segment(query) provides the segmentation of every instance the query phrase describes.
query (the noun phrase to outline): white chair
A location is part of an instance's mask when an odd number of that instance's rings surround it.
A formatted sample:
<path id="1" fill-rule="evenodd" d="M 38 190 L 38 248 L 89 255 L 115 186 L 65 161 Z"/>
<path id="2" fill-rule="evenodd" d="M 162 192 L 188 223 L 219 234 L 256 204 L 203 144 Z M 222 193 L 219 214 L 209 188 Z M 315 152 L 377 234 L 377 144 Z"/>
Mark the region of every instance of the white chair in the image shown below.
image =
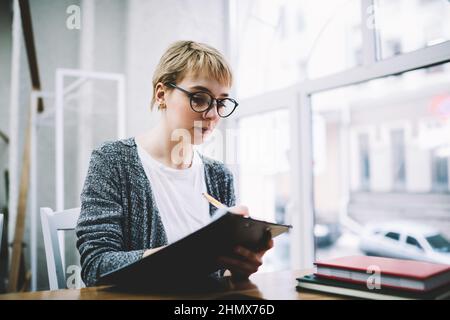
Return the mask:
<path id="1" fill-rule="evenodd" d="M 63 262 L 63 257 L 64 251 L 60 252 L 65 248 L 61 248 L 60 239 L 58 235 L 58 231 L 66 231 L 75 229 L 80 212 L 80 208 L 69 209 L 59 212 L 55 212 L 49 208 L 40 208 L 42 230 L 43 234 L 47 265 L 50 290 L 54 290 L 67 288 L 66 281 L 66 274 Z M 79 277 L 76 287 L 84 287 L 80 277 L 80 272 L 74 276 Z M 68 267 L 73 271 L 81 271 L 80 266 L 77 270 L 73 270 L 72 266 Z M 76 250 L 75 244 L 73 244 L 74 251 Z"/>

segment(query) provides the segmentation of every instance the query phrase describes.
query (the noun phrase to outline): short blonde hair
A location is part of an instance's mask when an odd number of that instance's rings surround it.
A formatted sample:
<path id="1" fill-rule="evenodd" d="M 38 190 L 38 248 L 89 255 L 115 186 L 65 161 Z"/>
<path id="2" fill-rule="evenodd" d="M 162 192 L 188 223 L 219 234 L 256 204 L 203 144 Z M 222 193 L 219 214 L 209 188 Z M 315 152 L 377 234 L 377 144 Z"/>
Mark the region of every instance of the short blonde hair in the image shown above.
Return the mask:
<path id="1" fill-rule="evenodd" d="M 232 83 L 232 74 L 231 69 L 225 58 L 217 49 L 205 44 L 192 41 L 177 41 L 170 46 L 162 56 L 158 64 L 154 73 L 152 82 L 153 86 L 153 93 L 151 103 L 151 109 L 153 109 L 156 99 L 156 85 L 161 82 L 166 85 L 182 80 L 189 72 L 196 76 L 203 74 L 217 80 L 222 84 L 231 87 Z"/>

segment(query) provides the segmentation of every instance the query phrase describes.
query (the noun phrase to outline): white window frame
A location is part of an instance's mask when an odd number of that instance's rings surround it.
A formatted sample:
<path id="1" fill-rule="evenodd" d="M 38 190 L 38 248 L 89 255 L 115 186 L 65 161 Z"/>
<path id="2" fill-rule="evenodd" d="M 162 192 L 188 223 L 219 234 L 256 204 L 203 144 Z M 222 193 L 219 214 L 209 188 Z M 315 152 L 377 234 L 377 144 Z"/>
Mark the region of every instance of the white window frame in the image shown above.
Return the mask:
<path id="1" fill-rule="evenodd" d="M 379 53 L 376 46 L 377 36 L 375 29 L 368 27 L 366 23 L 362 23 L 363 49 L 364 58 L 363 65 L 347 70 L 319 78 L 306 80 L 296 85 L 294 91 L 297 98 L 290 108 L 291 145 L 291 164 L 297 163 L 299 166 L 292 166 L 291 181 L 292 197 L 288 212 L 292 219 L 291 250 L 291 268 L 296 269 L 312 268 L 315 258 L 315 250 L 313 229 L 314 225 L 313 180 L 312 160 L 311 101 L 312 95 L 324 91 L 350 86 L 396 74 L 402 73 L 444 63 L 450 61 L 450 41 L 445 42 L 382 60 L 377 60 Z M 234 115 L 232 120 L 227 120 L 227 127 L 234 127 L 241 116 L 248 116 L 262 112 L 260 108 L 247 105 Z M 361 21 L 367 21 L 368 15 L 373 14 L 373 0 L 361 0 Z M 232 47 L 236 42 L 233 36 L 236 32 L 232 9 L 236 4 L 230 3 L 229 8 L 231 30 L 229 43 Z M 251 98 L 264 100 L 285 90 L 278 90 L 272 93 L 267 93 Z M 232 63 L 237 53 L 233 52 Z M 292 87 L 285 89 L 291 91 Z"/>

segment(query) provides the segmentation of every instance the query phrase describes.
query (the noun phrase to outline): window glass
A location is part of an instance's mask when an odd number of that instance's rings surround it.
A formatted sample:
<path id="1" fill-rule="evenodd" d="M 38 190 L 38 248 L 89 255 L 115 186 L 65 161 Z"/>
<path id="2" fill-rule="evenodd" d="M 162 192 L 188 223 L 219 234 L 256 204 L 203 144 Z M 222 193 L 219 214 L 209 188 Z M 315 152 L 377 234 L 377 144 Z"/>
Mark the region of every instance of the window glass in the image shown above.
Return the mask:
<path id="1" fill-rule="evenodd" d="M 404 53 L 430 46 L 450 40 L 450 5 L 449 1 L 443 0 L 376 0 L 375 19 L 380 41 L 382 58 L 387 58 Z"/>
<path id="2" fill-rule="evenodd" d="M 389 232 L 384 236 L 387 238 L 398 241 L 400 238 L 400 234 L 393 232 Z"/>
<path id="3" fill-rule="evenodd" d="M 319 162 L 314 161 L 313 180 L 313 191 L 314 211 L 316 224 L 328 227 L 323 240 L 316 244 L 316 258 L 324 259 L 347 255 L 371 254 L 404 258 L 428 260 L 426 253 L 409 256 L 401 251 L 401 246 L 394 250 L 391 246 L 385 247 L 386 242 L 367 230 L 385 230 L 385 233 L 397 230 L 404 230 L 405 234 L 423 234 L 424 238 L 432 234 L 439 234 L 444 239 L 450 239 L 450 191 L 448 178 L 450 147 L 450 62 L 436 66 L 378 79 L 359 84 L 326 91 L 311 95 L 312 118 L 322 120 L 313 122 L 313 151 L 322 155 Z M 432 258 L 437 263 L 450 261 L 444 255 L 436 254 Z"/>
<path id="4" fill-rule="evenodd" d="M 289 130 L 289 112 L 285 109 L 244 117 L 239 120 L 238 156 L 239 170 L 239 201 L 249 207 L 251 215 L 256 218 L 267 221 L 272 221 L 284 224 L 288 223 L 286 213 L 290 198 L 290 174 L 289 151 L 290 147 Z M 290 267 L 289 242 L 289 233 L 284 233 L 274 239 L 275 245 L 264 257 L 264 263 L 260 269 L 267 271 L 285 269 Z"/>
<path id="5" fill-rule="evenodd" d="M 408 235 L 406 243 L 413 246 L 417 247 L 419 249 L 423 250 L 422 246 L 420 244 L 417 240 L 416 238 L 409 236 Z"/>
<path id="6" fill-rule="evenodd" d="M 338 0 L 334 1 L 322 0 L 301 0 L 297 1 L 279 0 L 251 0 L 249 1 L 235 1 L 235 14 L 237 21 L 235 35 L 236 59 L 237 95 L 241 98 L 250 97 L 265 92 L 289 86 L 306 78 L 317 77 L 351 68 L 361 63 L 362 59 L 361 52 L 362 34 L 360 29 L 361 15 L 360 1 Z"/>
<path id="7" fill-rule="evenodd" d="M 439 235 L 436 235 L 430 236 L 426 238 L 429 243 L 434 250 L 442 252 L 450 252 L 450 241 L 445 238 L 441 235 L 437 234 Z"/>

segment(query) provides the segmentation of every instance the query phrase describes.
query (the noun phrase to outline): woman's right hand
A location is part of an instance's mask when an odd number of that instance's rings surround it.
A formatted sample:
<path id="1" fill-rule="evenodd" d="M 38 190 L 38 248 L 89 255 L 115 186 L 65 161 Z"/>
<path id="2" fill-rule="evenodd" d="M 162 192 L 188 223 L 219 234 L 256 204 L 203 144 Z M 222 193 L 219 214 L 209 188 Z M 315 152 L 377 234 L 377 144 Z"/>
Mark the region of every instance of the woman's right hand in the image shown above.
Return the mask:
<path id="1" fill-rule="evenodd" d="M 144 258 L 156 252 L 165 247 L 167 246 L 165 245 L 166 246 L 156 247 L 158 248 L 147 249 L 143 254 L 142 258 Z"/>

